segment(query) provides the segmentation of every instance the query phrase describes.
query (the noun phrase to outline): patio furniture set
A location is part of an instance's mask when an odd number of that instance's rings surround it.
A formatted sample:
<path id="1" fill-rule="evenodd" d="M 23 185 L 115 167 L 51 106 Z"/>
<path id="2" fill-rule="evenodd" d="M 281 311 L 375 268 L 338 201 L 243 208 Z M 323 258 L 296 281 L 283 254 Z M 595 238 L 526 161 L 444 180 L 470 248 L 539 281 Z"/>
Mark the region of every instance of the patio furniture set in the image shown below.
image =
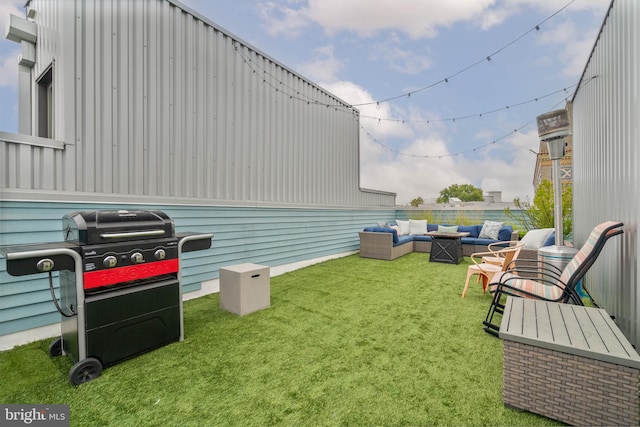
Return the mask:
<path id="1" fill-rule="evenodd" d="M 489 244 L 501 242 L 505 247 L 509 242 L 518 238 L 518 231 L 514 231 L 512 227 L 498 222 L 486 221 L 482 224 L 463 226 L 440 224 L 431 224 L 424 220 L 397 221 L 364 228 L 359 234 L 360 240 L 360 257 L 388 260 L 392 260 L 412 252 L 418 252 L 431 253 L 434 239 L 438 240 L 437 251 L 443 251 L 452 253 L 451 244 L 461 248 L 464 256 L 468 256 L 476 252 L 486 251 Z M 453 259 L 459 259 L 455 255 Z"/>
<path id="2" fill-rule="evenodd" d="M 541 241 L 546 233 L 540 229 L 526 240 L 506 239 L 486 244 L 485 250 L 469 254 L 473 263 L 469 266 L 462 297 L 466 295 L 471 276 L 478 275 L 483 289 L 492 293 L 491 303 L 483 325 L 486 332 L 504 340 L 503 399 L 506 406 L 535 413 L 573 425 L 640 425 L 640 356 L 605 310 L 595 307 L 585 307 L 576 288 L 595 261 L 609 239 L 623 233 L 621 222 L 607 221 L 596 226 L 585 243 L 563 270 L 545 261 L 537 259 L 537 249 L 525 248 L 533 240 Z M 399 246 L 392 231 L 366 230 L 360 234 L 365 243 L 365 255 L 382 255 L 382 236 L 386 236 L 385 245 Z M 495 319 L 496 314 L 502 316 L 499 324 Z M 400 255 L 386 251 L 384 255 Z M 546 239 L 556 238 L 549 233 Z"/>
<path id="3" fill-rule="evenodd" d="M 529 411 L 573 425 L 639 425 L 640 356 L 605 310 L 595 307 L 585 307 L 576 288 L 595 261 L 609 239 L 623 233 L 621 222 L 607 221 L 596 226 L 583 246 L 562 271 L 545 261 L 522 262 L 495 275 L 489 286 L 493 296 L 487 316 L 483 323 L 485 331 L 504 340 L 503 389 L 503 400 L 506 406 Z M 494 319 L 496 313 L 502 316 L 499 326 Z M 524 277 L 522 273 L 535 273 Z"/>

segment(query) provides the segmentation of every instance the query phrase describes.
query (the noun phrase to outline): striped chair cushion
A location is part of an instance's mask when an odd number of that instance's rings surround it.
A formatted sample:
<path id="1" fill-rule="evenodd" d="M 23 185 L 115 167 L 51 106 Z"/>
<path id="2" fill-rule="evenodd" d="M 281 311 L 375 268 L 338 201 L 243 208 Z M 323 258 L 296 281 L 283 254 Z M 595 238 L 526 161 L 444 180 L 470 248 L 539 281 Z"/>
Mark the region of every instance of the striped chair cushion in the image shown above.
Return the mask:
<path id="1" fill-rule="evenodd" d="M 610 221 L 597 225 L 590 234 L 587 240 L 580 250 L 567 265 L 561 274 L 560 281 L 555 284 L 558 286 L 546 285 L 531 279 L 521 278 L 516 275 L 510 273 L 506 273 L 501 276 L 499 281 L 514 289 L 507 290 L 509 293 L 527 298 L 527 294 L 519 294 L 517 290 L 520 290 L 531 293 L 548 300 L 559 300 L 563 293 L 565 283 L 569 284 L 571 278 L 578 269 L 592 253 L 596 244 L 606 229 L 618 223 Z M 576 285 L 572 283 L 571 286 Z"/>
<path id="2" fill-rule="evenodd" d="M 605 222 L 595 227 L 589 236 L 587 240 L 580 250 L 566 266 L 561 275 L 560 280 L 564 283 L 568 283 L 570 278 L 576 271 L 592 253 L 596 244 L 605 230 L 612 225 L 616 223 L 612 222 Z"/>
<path id="3" fill-rule="evenodd" d="M 530 296 L 526 294 L 517 292 L 520 290 L 536 295 L 541 298 L 549 300 L 559 300 L 562 296 L 564 287 L 543 284 L 534 280 L 520 277 L 511 273 L 504 273 L 500 279 L 500 282 L 514 289 L 505 289 L 505 291 L 516 296 L 528 298 Z"/>

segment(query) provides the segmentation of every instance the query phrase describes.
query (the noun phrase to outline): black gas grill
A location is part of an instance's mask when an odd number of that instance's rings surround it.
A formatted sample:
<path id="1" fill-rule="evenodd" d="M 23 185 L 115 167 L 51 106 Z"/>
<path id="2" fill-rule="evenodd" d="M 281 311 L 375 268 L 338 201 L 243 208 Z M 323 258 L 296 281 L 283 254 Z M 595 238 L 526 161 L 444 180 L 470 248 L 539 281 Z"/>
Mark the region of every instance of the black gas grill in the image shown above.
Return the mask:
<path id="1" fill-rule="evenodd" d="M 120 210 L 75 212 L 65 215 L 62 221 L 64 242 L 1 248 L 6 257 L 8 273 L 15 276 L 48 272 L 53 300 L 61 314 L 61 336 L 50 345 L 50 355 L 67 354 L 75 364 L 70 373 L 70 383 L 80 384 L 99 376 L 103 368 L 183 338 L 183 322 L 179 254 L 211 247 L 212 234 L 174 233 L 174 222 L 162 211 L 135 211 Z M 60 304 L 54 294 L 51 275 L 52 271 L 59 271 L 60 289 Z"/>
<path id="2" fill-rule="evenodd" d="M 174 232 L 174 224 L 167 215 L 159 211 L 124 211 L 102 211 L 74 212 L 63 216 L 63 232 L 65 241 L 78 244 L 83 261 L 83 276 L 84 290 L 88 294 L 106 287 L 118 287 L 142 284 L 147 280 L 166 275 L 176 275 L 178 271 L 178 240 Z"/>

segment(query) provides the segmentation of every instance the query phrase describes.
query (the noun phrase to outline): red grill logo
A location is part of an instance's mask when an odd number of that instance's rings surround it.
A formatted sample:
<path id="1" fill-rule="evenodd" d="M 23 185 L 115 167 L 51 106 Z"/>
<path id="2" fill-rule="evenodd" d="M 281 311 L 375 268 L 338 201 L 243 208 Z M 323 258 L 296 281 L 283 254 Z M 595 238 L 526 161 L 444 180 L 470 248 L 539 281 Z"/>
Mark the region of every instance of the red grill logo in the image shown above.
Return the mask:
<path id="1" fill-rule="evenodd" d="M 106 270 L 101 270 L 83 273 L 84 288 L 88 289 L 111 285 L 130 281 L 143 279 L 166 274 L 176 273 L 178 270 L 178 259 L 173 259 L 157 262 L 122 267 Z"/>

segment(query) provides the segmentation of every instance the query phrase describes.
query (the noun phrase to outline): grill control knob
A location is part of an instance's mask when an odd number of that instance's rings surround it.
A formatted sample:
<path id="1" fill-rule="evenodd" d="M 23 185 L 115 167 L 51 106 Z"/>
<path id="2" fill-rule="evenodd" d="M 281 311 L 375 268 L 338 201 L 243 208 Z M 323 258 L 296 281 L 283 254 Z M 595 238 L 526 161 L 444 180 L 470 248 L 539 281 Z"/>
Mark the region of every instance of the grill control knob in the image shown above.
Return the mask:
<path id="1" fill-rule="evenodd" d="M 161 260 L 165 259 L 166 255 L 166 253 L 164 249 L 159 249 L 154 252 L 154 256 L 156 260 Z"/>
<path id="2" fill-rule="evenodd" d="M 48 272 L 53 270 L 54 266 L 54 261 L 50 259 L 46 258 L 38 261 L 36 265 L 37 270 L 41 272 Z"/>
<path id="3" fill-rule="evenodd" d="M 108 256 L 104 258 L 103 262 L 103 266 L 106 268 L 112 268 L 116 266 L 117 264 L 117 258 L 114 256 Z"/>
<path id="4" fill-rule="evenodd" d="M 134 264 L 138 264 L 144 262 L 144 259 L 143 255 L 139 252 L 134 252 L 130 257 L 131 262 Z"/>

